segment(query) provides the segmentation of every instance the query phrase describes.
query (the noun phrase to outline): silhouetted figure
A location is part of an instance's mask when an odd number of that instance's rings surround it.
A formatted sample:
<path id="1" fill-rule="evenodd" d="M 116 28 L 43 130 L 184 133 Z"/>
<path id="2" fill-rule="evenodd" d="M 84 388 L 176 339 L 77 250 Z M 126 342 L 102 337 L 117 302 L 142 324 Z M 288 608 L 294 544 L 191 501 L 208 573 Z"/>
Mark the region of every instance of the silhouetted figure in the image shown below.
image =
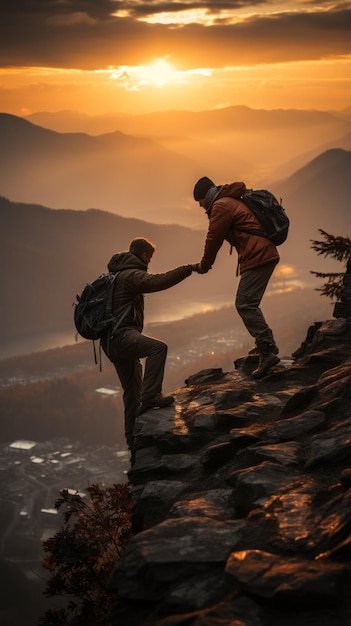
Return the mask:
<path id="1" fill-rule="evenodd" d="M 225 240 L 237 249 L 238 257 L 238 271 L 240 279 L 235 302 L 236 308 L 250 334 L 254 337 L 256 345 L 250 353 L 259 353 L 259 363 L 257 369 L 253 373 L 254 377 L 259 378 L 268 372 L 273 365 L 277 364 L 280 360 L 277 355 L 279 351 L 274 339 L 272 331 L 269 327 L 260 308 L 261 301 L 274 269 L 280 258 L 276 246 L 268 239 L 245 231 L 261 231 L 262 227 L 255 216 L 240 198 L 247 191 L 244 182 L 239 182 L 218 186 L 208 177 L 203 177 L 196 182 L 194 189 L 194 199 L 204 208 L 209 219 L 209 223 L 203 256 L 197 268 L 198 273 L 203 274 L 209 271 L 214 263 L 218 252 Z"/>
<path id="2" fill-rule="evenodd" d="M 124 392 L 123 396 L 125 413 L 125 435 L 128 446 L 132 453 L 132 463 L 134 456 L 133 428 L 136 416 L 149 409 L 164 407 L 174 402 L 173 396 L 161 394 L 168 345 L 159 340 L 142 334 L 144 322 L 144 294 L 165 290 L 181 282 L 191 274 L 195 266 L 189 265 L 181 266 L 164 273 L 154 274 L 148 273 L 148 266 L 155 250 L 155 245 L 145 238 L 138 237 L 132 240 L 128 251 L 114 254 L 108 264 L 108 271 L 118 273 L 114 284 L 113 303 L 113 314 L 117 317 L 124 317 L 111 338 L 111 332 L 101 341 L 103 350 L 115 367 Z M 144 376 L 142 372 L 141 358 L 146 358 Z"/>

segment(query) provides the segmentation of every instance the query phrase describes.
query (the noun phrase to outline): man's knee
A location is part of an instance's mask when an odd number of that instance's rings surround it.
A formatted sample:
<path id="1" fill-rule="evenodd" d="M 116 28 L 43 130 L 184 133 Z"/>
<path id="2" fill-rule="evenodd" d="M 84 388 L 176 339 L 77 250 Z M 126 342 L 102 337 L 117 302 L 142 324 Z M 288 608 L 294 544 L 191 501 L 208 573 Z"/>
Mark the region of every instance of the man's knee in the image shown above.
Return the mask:
<path id="1" fill-rule="evenodd" d="M 160 340 L 156 340 L 156 342 L 151 353 L 166 357 L 167 356 L 168 348 L 167 344 Z"/>
<path id="2" fill-rule="evenodd" d="M 150 363 L 155 361 L 160 362 L 165 362 L 167 357 L 168 347 L 163 341 L 158 340 L 154 340 L 152 344 L 147 347 L 149 348 L 145 351 L 144 355 Z"/>

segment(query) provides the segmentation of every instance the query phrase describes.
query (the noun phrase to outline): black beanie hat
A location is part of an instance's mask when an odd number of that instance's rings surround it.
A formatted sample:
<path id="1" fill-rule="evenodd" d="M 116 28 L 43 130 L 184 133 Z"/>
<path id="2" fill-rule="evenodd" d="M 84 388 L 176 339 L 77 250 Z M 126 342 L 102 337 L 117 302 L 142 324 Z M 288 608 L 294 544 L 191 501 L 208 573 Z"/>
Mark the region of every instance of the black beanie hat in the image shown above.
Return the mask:
<path id="1" fill-rule="evenodd" d="M 212 180 L 205 176 L 205 177 L 200 178 L 195 185 L 193 193 L 195 201 L 198 201 L 206 196 L 206 194 L 211 187 L 215 185 L 215 184 Z"/>

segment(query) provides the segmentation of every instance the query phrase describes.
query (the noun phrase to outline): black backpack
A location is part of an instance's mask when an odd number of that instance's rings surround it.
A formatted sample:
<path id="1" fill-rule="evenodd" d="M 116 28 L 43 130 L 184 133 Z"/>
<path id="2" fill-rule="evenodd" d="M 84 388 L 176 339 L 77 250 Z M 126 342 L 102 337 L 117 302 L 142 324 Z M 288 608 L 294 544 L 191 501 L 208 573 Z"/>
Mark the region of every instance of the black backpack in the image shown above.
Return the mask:
<path id="1" fill-rule="evenodd" d="M 133 307 L 133 303 L 129 303 L 119 311 L 118 316 L 113 315 L 113 298 L 114 284 L 117 277 L 120 272 L 114 273 L 110 272 L 101 275 L 92 282 L 87 284 L 82 291 L 80 295 L 76 295 L 76 302 L 73 303 L 74 309 L 74 323 L 77 331 L 76 340 L 78 340 L 78 334 L 85 339 L 93 340 L 93 346 L 95 363 L 97 364 L 95 341 L 100 340 L 99 348 L 100 362 L 100 372 L 102 368 L 101 361 L 101 339 L 109 332 L 109 339 L 112 339 L 114 332 L 118 329 L 128 313 L 134 314 Z"/>
<path id="2" fill-rule="evenodd" d="M 239 230 L 264 237 L 270 240 L 277 246 L 281 245 L 287 238 L 289 229 L 290 221 L 282 205 L 269 190 L 249 190 L 244 194 L 240 198 L 250 209 L 258 219 L 262 226 L 263 231 L 257 231 L 241 228 L 236 228 Z"/>
<path id="3" fill-rule="evenodd" d="M 85 286 L 80 295 L 76 295 L 76 301 L 74 304 L 74 323 L 78 334 L 83 338 L 95 341 L 102 338 L 116 323 L 116 319 L 112 314 L 112 303 L 114 282 L 118 274 L 110 272 L 100 276 L 93 281 Z"/>

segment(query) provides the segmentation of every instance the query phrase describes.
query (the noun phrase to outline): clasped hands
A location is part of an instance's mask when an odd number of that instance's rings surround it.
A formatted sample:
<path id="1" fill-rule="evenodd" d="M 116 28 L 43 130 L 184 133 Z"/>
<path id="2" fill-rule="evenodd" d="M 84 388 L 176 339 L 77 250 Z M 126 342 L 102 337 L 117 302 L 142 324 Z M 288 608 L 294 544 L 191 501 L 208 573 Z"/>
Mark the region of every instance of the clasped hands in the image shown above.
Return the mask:
<path id="1" fill-rule="evenodd" d="M 199 274 L 201 274 L 208 273 L 201 268 L 201 263 L 194 263 L 196 264 L 191 264 L 192 271 L 194 271 L 198 273 Z"/>

